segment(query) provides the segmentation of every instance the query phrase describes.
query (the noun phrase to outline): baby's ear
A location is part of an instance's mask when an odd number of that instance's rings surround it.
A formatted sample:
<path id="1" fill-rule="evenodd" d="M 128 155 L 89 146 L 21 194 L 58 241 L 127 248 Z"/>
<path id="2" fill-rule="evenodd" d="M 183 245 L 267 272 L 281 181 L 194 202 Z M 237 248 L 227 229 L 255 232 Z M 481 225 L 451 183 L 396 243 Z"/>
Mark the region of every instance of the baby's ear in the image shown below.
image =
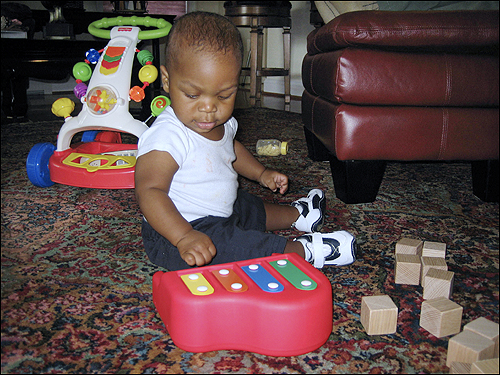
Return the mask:
<path id="1" fill-rule="evenodd" d="M 165 66 L 161 65 L 160 67 L 161 75 L 161 79 L 163 88 L 165 92 L 169 93 L 169 75 L 167 70 Z"/>

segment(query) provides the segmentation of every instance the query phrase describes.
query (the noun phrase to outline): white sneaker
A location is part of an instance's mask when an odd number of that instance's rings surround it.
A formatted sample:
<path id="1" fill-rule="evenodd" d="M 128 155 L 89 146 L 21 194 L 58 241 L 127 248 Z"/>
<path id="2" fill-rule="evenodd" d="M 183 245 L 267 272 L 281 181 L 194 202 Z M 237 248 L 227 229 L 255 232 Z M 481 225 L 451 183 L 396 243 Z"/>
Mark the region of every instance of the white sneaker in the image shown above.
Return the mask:
<path id="1" fill-rule="evenodd" d="M 294 241 L 298 241 L 302 243 L 306 254 L 305 259 L 313 264 L 317 268 L 321 268 L 325 265 L 329 265 L 342 266 L 352 264 L 356 259 L 356 242 L 354 237 L 348 231 L 338 231 L 330 233 L 313 233 L 304 235 L 296 238 Z"/>
<path id="2" fill-rule="evenodd" d="M 297 230 L 310 233 L 319 231 L 323 225 L 324 221 L 324 212 L 326 209 L 326 199 L 324 193 L 319 189 L 314 189 L 309 192 L 307 197 L 298 199 L 290 204 L 300 212 L 299 218 L 291 225 L 297 229 Z"/>

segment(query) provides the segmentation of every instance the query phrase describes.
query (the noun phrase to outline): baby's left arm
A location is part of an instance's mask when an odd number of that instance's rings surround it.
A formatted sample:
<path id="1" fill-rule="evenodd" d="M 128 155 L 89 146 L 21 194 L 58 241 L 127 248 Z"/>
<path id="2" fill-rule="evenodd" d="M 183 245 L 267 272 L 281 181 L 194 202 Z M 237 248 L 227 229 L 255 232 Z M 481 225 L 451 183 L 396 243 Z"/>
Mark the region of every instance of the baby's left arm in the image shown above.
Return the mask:
<path id="1" fill-rule="evenodd" d="M 274 191 L 279 190 L 282 195 L 288 190 L 288 177 L 281 173 L 271 169 L 268 169 L 261 164 L 240 142 L 235 141 L 235 149 L 236 159 L 233 165 L 234 168 L 237 173 L 247 178 L 258 182 L 262 185 Z"/>

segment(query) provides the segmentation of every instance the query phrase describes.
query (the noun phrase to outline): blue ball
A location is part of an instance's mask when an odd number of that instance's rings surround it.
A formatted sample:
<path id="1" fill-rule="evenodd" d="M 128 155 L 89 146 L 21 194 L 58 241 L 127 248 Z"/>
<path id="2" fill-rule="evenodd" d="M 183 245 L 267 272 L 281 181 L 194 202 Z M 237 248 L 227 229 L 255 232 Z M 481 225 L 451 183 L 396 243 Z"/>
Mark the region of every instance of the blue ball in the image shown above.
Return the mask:
<path id="1" fill-rule="evenodd" d="M 94 49 L 89 49 L 86 53 L 86 57 L 89 62 L 93 64 L 96 64 L 98 61 L 100 57 L 100 55 L 98 51 Z"/>

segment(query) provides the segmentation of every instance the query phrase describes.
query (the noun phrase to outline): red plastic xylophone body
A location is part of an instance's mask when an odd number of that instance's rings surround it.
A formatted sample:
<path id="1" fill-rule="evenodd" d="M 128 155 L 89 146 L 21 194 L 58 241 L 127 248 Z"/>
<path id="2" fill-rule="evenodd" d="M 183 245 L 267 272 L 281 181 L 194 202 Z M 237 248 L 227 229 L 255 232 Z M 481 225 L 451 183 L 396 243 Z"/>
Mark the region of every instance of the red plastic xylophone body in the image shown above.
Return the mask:
<path id="1" fill-rule="evenodd" d="M 273 356 L 291 356 L 303 354 L 316 350 L 326 342 L 332 330 L 332 291 L 330 282 L 327 277 L 296 254 L 280 254 L 262 258 L 171 272 L 157 272 L 153 278 L 153 301 L 174 343 L 183 350 L 194 352 L 203 352 L 228 349 L 243 350 Z"/>

